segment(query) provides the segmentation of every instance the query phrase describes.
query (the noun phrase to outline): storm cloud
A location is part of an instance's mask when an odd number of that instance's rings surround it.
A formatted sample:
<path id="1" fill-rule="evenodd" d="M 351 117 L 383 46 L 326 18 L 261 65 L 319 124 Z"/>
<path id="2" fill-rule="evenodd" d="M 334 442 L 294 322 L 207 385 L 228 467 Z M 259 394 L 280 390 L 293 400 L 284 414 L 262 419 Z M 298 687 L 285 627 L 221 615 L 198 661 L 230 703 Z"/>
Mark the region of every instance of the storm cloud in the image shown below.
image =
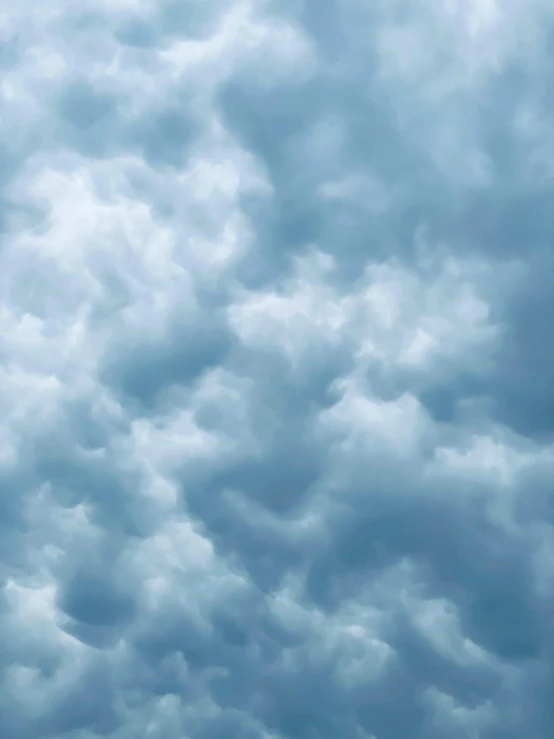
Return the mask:
<path id="1" fill-rule="evenodd" d="M 116 0 L 21 0 L 0 11 L 0 738 L 5 739 L 405 739 L 547 739 L 554 735 L 554 487 L 554 266 L 553 10 L 545 0 L 374 0 Z"/>

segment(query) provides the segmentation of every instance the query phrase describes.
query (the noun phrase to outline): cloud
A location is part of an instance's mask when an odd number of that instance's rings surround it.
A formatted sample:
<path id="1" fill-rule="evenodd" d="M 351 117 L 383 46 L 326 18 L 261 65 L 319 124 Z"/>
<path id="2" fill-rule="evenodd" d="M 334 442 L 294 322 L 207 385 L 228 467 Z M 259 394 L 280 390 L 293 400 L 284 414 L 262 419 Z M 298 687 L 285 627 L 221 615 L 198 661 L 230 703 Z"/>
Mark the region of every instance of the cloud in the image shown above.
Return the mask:
<path id="1" fill-rule="evenodd" d="M 7 739 L 192 738 L 293 739 L 516 738 L 544 739 L 552 734 L 552 607 L 554 423 L 549 332 L 552 317 L 550 75 L 551 10 L 545 3 L 479 2 L 303 2 L 90 0 L 75 3 L 17 3 L 0 15 L 2 134 L 0 146 L 0 617 L 0 734 Z"/>

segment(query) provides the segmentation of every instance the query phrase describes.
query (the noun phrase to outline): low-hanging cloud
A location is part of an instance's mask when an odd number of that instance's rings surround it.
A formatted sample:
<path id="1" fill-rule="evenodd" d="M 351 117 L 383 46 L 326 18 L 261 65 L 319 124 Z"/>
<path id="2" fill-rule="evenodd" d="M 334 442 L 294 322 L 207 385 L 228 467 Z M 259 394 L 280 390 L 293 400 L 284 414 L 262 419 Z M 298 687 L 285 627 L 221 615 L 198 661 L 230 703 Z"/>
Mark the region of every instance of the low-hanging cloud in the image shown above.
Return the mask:
<path id="1" fill-rule="evenodd" d="M 554 143 L 551 132 L 552 10 L 544 0 L 463 2 L 330 0 L 243 0 L 24 2 L 0 12 L 0 410 L 0 736 L 4 739 L 189 739 L 440 739 L 547 739 L 554 731 L 553 694 L 554 406 L 550 328 L 554 315 L 553 215 Z"/>

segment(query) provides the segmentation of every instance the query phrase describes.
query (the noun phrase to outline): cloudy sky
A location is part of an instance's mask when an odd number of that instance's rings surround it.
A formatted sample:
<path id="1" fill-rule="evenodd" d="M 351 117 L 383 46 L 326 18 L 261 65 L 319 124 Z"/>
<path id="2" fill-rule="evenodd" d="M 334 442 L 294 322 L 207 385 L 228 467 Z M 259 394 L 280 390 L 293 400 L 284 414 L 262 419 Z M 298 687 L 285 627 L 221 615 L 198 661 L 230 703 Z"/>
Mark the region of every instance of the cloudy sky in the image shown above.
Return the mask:
<path id="1" fill-rule="evenodd" d="M 0 737 L 8 739 L 545 739 L 554 736 L 554 135 L 554 8 L 545 0 L 20 0 L 3 3 L 0 18 Z"/>

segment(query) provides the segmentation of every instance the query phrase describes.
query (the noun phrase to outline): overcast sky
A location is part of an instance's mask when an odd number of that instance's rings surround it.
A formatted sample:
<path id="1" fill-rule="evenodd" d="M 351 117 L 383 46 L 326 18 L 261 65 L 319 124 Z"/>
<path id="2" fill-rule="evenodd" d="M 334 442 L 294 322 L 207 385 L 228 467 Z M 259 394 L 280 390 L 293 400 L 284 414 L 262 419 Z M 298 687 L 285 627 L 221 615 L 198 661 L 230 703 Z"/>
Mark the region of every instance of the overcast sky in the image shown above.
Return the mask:
<path id="1" fill-rule="evenodd" d="M 0 738 L 15 739 L 550 739 L 554 732 L 554 5 L 543 0 L 5 0 L 0 18 Z"/>

